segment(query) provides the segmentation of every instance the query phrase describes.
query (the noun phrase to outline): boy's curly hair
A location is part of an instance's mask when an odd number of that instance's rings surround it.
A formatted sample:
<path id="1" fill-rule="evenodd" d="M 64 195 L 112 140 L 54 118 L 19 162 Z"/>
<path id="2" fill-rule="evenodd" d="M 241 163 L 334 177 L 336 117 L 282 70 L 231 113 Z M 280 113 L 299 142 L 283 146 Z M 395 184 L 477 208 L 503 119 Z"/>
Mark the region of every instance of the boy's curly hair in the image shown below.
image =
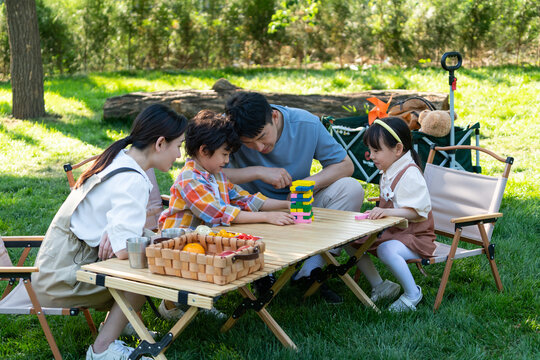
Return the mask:
<path id="1" fill-rule="evenodd" d="M 241 147 L 241 142 L 234 128 L 234 124 L 228 116 L 216 113 L 210 110 L 202 110 L 189 121 L 185 135 L 185 146 L 187 155 L 191 157 L 195 157 L 200 147 L 204 145 L 208 156 L 212 156 L 216 150 L 224 144 L 226 144 L 226 150 L 232 153 L 236 152 Z"/>

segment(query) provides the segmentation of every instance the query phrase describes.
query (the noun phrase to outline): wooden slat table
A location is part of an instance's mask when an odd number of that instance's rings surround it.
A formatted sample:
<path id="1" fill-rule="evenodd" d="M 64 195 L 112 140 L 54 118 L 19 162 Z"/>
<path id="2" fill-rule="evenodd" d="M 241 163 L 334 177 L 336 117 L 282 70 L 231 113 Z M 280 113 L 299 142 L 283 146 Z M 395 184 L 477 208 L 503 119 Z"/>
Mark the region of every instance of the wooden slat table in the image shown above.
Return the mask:
<path id="1" fill-rule="evenodd" d="M 329 251 L 365 236 L 369 236 L 369 240 L 353 255 L 358 258 L 368 249 L 381 231 L 392 226 L 407 227 L 407 220 L 400 218 L 392 217 L 376 220 L 354 220 L 354 212 L 314 208 L 315 220 L 310 224 L 299 224 L 288 226 L 278 226 L 267 224 L 251 224 L 230 226 L 227 231 L 246 233 L 262 237 L 266 245 L 264 269 L 225 285 L 217 285 L 209 283 L 150 273 L 148 269 L 131 269 L 127 260 L 112 259 L 83 266 L 77 273 L 77 280 L 107 287 L 138 334 L 142 341 L 130 358 L 135 358 L 143 353 L 151 354 L 158 359 L 166 359 L 163 353 L 171 343 L 187 326 L 197 314 L 199 308 L 211 309 L 213 305 L 214 299 L 233 290 L 238 290 L 245 299 L 222 327 L 222 331 L 229 330 L 246 310 L 253 309 L 266 324 L 284 346 L 296 349 L 296 345 L 270 315 L 266 307 L 272 299 L 289 280 L 296 269 L 297 263 L 316 254 L 321 254 L 328 264 L 339 265 Z M 191 307 L 159 343 L 155 343 L 142 321 L 126 300 L 122 291 L 126 291 L 187 304 Z M 267 294 L 262 294 L 257 300 L 248 287 L 253 281 L 285 268 L 286 268 Z M 370 299 L 346 272 L 338 275 L 360 300 L 364 304 L 378 310 Z M 317 282 L 306 292 L 305 297 L 313 294 L 322 283 Z"/>

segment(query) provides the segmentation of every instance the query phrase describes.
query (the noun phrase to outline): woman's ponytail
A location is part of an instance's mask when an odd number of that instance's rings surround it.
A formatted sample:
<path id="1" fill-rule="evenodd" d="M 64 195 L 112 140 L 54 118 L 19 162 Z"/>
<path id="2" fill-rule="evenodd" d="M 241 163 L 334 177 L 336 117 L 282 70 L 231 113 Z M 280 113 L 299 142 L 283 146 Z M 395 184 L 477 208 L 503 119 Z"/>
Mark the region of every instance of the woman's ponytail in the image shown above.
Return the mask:
<path id="1" fill-rule="evenodd" d="M 164 137 L 167 143 L 181 136 L 184 132 L 187 126 L 187 119 L 165 105 L 157 104 L 153 104 L 142 111 L 136 118 L 133 123 L 130 135 L 111 144 L 94 162 L 87 170 L 83 172 L 76 183 L 74 188 L 78 188 L 89 178 L 93 175 L 102 171 L 110 165 L 119 152 L 129 145 L 142 150 L 155 143 L 159 137 Z"/>

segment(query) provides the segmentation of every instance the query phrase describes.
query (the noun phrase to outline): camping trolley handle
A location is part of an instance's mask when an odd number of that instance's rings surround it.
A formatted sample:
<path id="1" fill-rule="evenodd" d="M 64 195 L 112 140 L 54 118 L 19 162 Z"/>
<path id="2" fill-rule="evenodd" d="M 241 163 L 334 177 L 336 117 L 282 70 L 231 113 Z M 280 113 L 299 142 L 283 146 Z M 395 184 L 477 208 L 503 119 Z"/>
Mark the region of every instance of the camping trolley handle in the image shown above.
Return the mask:
<path id="1" fill-rule="evenodd" d="M 456 70 L 460 68 L 462 64 L 462 57 L 460 53 L 458 52 L 446 52 L 448 53 L 444 53 L 441 60 L 441 64 L 443 68 L 447 71 L 452 71 Z M 453 66 L 449 66 L 445 63 L 448 57 L 456 57 L 457 59 L 457 64 Z"/>
<path id="2" fill-rule="evenodd" d="M 460 53 L 458 52 L 448 52 L 443 54 L 441 61 L 441 65 L 445 70 L 449 72 L 449 85 L 455 87 L 454 80 L 455 82 L 454 71 L 460 68 L 462 64 L 462 57 Z M 449 57 L 453 58 L 457 58 L 457 64 L 452 66 L 448 66 L 446 63 L 447 58 L 449 58 Z"/>

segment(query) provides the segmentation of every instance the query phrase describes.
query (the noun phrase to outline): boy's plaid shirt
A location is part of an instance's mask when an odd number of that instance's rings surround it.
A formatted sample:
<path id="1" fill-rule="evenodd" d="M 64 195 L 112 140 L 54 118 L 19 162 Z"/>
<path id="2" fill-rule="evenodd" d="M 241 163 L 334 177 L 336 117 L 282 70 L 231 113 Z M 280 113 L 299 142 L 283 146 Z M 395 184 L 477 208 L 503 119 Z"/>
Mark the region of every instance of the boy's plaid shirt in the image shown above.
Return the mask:
<path id="1" fill-rule="evenodd" d="M 254 212 L 259 210 L 267 198 L 260 193 L 252 195 L 237 185 L 230 183 L 222 172 L 214 176 L 206 171 L 192 159 L 188 159 L 170 190 L 171 195 L 169 208 L 162 212 L 159 222 L 162 229 L 171 228 L 195 228 L 199 225 L 204 224 L 212 227 L 222 225 L 228 226 L 241 210 Z M 212 183 L 217 184 L 219 188 L 219 198 L 215 195 Z"/>

